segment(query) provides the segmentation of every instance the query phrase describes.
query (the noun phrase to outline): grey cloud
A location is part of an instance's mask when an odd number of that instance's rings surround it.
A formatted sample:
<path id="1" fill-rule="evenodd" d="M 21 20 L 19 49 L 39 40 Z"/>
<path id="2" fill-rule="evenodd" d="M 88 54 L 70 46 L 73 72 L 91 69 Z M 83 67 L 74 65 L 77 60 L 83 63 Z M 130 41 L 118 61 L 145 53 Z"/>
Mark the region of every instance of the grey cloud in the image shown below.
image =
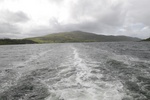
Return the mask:
<path id="1" fill-rule="evenodd" d="M 9 38 L 14 39 L 18 38 L 19 39 L 23 37 L 26 37 L 24 36 L 19 34 L 18 36 L 18 34 L 6 33 L 2 33 L 1 35 L 0 33 L 0 38 Z"/>
<path id="2" fill-rule="evenodd" d="M 52 33 L 54 33 L 68 31 L 80 30 L 83 31 L 91 32 L 99 34 L 104 33 L 102 34 L 107 34 L 113 31 L 117 28 L 117 26 L 109 27 L 111 26 L 101 24 L 101 23 L 96 21 L 95 23 L 95 21 L 91 22 L 90 20 L 88 23 L 88 21 L 76 24 L 71 24 L 61 25 L 61 23 L 60 23 L 55 19 L 56 20 L 52 20 L 51 19 L 50 24 L 49 26 L 40 26 L 34 29 L 30 32 L 31 35 L 35 35 L 36 33 L 36 36 L 40 36 Z"/>
<path id="3" fill-rule="evenodd" d="M 75 0 L 49 0 L 50 3 L 54 3 L 62 8 L 66 6 L 65 4 L 70 4 L 68 5 L 67 6 L 67 10 L 69 14 L 68 21 L 68 23 L 66 20 L 65 24 L 61 23 L 58 18 L 60 17 L 61 20 L 61 16 L 56 16 L 56 18 L 50 19 L 49 25 L 45 26 L 39 26 L 33 29 L 28 33 L 27 34 L 31 36 L 38 36 L 53 33 L 65 31 L 70 31 L 79 30 L 101 34 L 121 35 L 134 36 L 142 38 L 150 37 L 150 28 L 149 30 L 150 24 L 150 19 L 149 21 L 150 15 L 150 10 L 149 8 L 150 0 Z M 4 32 L 5 33 L 19 33 L 19 29 L 16 24 L 17 23 L 21 23 L 26 22 L 30 20 L 26 14 L 22 12 L 11 12 L 7 10 L 7 11 L 0 12 L 0 33 Z M 67 2 L 69 1 L 69 3 L 65 3 Z M 149 28 L 144 28 L 147 27 Z"/>
<path id="4" fill-rule="evenodd" d="M 55 32 L 57 31 L 53 31 L 55 30 L 49 27 L 51 26 L 39 26 L 33 29 L 28 33 L 26 34 L 30 34 L 29 35 L 34 37 L 37 36 L 41 36 Z"/>
<path id="5" fill-rule="evenodd" d="M 129 17 L 133 24 L 134 23 L 142 23 L 150 26 L 150 19 L 149 21 L 150 15 L 150 9 L 149 8 L 150 0 L 130 0 L 129 3 L 130 5 L 128 7 L 128 19 Z"/>
<path id="6" fill-rule="evenodd" d="M 18 12 L 12 12 L 8 10 L 3 10 L 5 11 L 1 11 L 0 14 L 0 20 L 5 22 L 9 22 L 10 24 L 10 22 L 14 23 L 18 23 L 27 22 L 29 20 L 28 16 L 24 13 L 20 11 Z"/>
<path id="7" fill-rule="evenodd" d="M 150 29 L 143 30 L 143 27 L 147 27 L 150 26 L 150 21 L 149 19 L 150 15 L 150 11 L 149 7 L 150 1 L 148 0 L 125 0 L 127 1 L 119 0 L 77 0 L 77 2 L 72 1 L 70 5 L 69 11 L 70 17 L 74 23 L 62 25 L 57 19 L 52 19 L 49 26 L 42 27 L 32 30 L 32 33 L 37 33 L 40 35 L 45 34 L 62 31 L 70 31 L 79 30 L 97 33 L 99 34 L 116 35 L 124 35 L 138 37 L 143 38 L 150 37 Z M 65 0 L 59 1 L 61 0 L 56 0 L 55 2 L 58 3 L 62 2 Z M 49 0 L 53 2 L 54 2 L 54 0 Z"/>
<path id="8" fill-rule="evenodd" d="M 29 19 L 26 15 L 26 14 L 20 11 L 21 12 L 12 12 L 8 10 L 4 10 L 0 12 L 0 34 L 6 34 L 8 36 L 13 36 L 11 35 L 15 34 L 13 35 L 22 33 L 20 28 L 18 24 L 16 23 L 23 23 L 29 20 Z"/>
<path id="9" fill-rule="evenodd" d="M 0 34 L 3 33 L 16 33 L 14 34 L 19 33 L 19 28 L 17 26 L 7 23 L 0 23 Z"/>
<path id="10" fill-rule="evenodd" d="M 84 31 L 97 33 L 100 34 L 115 34 L 116 30 L 119 27 L 123 25 L 125 18 L 126 11 L 123 8 L 124 5 L 120 3 L 113 4 L 109 4 L 109 2 L 99 1 L 96 2 L 98 3 L 93 2 L 93 0 L 83 0 L 81 1 L 75 3 L 73 1 L 71 6 L 70 4 L 70 8 L 71 7 L 69 11 L 70 16 L 73 20 L 74 21 L 78 23 L 67 24 L 63 25 L 55 18 L 50 20 L 50 26 L 46 26 L 41 29 L 32 30 L 32 33 L 37 33 L 42 35 L 42 34 L 47 32 L 47 34 L 50 33 L 61 31 L 69 31 L 80 30 Z M 105 8 L 103 8 L 107 5 L 109 5 Z"/>
<path id="11" fill-rule="evenodd" d="M 144 39 L 148 38 L 149 36 L 150 38 L 150 28 L 144 28 L 140 30 L 136 31 L 129 28 L 131 27 L 127 27 L 124 31 L 118 31 L 118 34 L 123 35 L 131 36 L 134 37 L 138 37 Z"/>
<path id="12" fill-rule="evenodd" d="M 115 34 L 114 31 L 119 27 L 115 26 L 113 26 L 105 25 L 100 23 L 88 22 L 84 22 L 86 23 L 79 24 L 75 24 L 62 26 L 64 31 L 70 30 L 68 31 L 79 30 L 84 31 L 91 32 L 99 34 L 106 34 L 104 35 L 111 34 Z"/>
<path id="13" fill-rule="evenodd" d="M 3 2 L 5 0 L 0 0 L 0 2 Z"/>
<path id="14" fill-rule="evenodd" d="M 40 27 L 36 29 L 32 30 L 31 34 L 32 33 L 37 33 L 42 35 L 43 33 L 46 34 L 61 31 L 69 31 L 80 30 L 85 31 L 92 32 L 100 34 L 102 33 L 105 34 L 115 34 L 115 29 L 123 25 L 125 18 L 126 11 L 123 8 L 124 5 L 120 3 L 113 4 L 109 4 L 109 2 L 101 1 L 97 1 L 96 3 L 92 0 L 83 0 L 75 3 L 71 3 L 73 4 L 69 6 L 71 7 L 69 11 L 70 17 L 75 21 L 79 23 L 76 23 L 62 25 L 56 18 L 50 20 L 50 26 Z"/>
<path id="15" fill-rule="evenodd" d="M 81 30 L 86 31 L 100 33 L 102 33 L 109 34 L 107 33 L 114 34 L 114 30 L 121 26 L 123 26 L 125 19 L 126 14 L 126 10 L 123 9 L 124 5 L 122 2 L 117 3 L 113 4 L 112 4 L 109 2 L 104 1 L 100 0 L 101 1 L 85 0 L 79 1 L 75 3 L 73 1 L 72 4 L 71 3 L 69 11 L 70 16 L 73 20 L 77 22 L 77 23 L 72 24 L 68 24 L 62 25 L 57 21 L 51 21 L 51 23 L 50 23 L 53 27 L 53 29 L 61 30 L 62 31 L 66 31 Z M 57 22 L 57 24 L 55 23 Z"/>
<path id="16" fill-rule="evenodd" d="M 60 4 L 64 2 L 66 0 L 49 0 L 50 2 L 51 3 Z"/>
<path id="17" fill-rule="evenodd" d="M 112 3 L 100 0 L 98 1 L 94 0 L 96 1 L 90 0 L 83 0 L 77 3 L 72 5 L 70 12 L 72 18 L 73 17 L 75 20 L 80 21 L 84 21 L 82 20 L 88 21 L 89 19 L 87 18 L 91 18 L 97 21 L 94 22 L 97 23 L 101 23 L 111 26 L 118 25 L 116 26 L 121 25 L 122 25 L 124 21 L 126 12 L 123 8 L 124 4 L 120 2 L 115 4 L 110 4 Z"/>
<path id="18" fill-rule="evenodd" d="M 131 0 L 124 2 L 117 0 L 119 1 L 115 3 L 113 0 L 104 0 L 106 1 L 98 0 L 100 1 L 92 0 L 83 0 L 81 1 L 71 5 L 70 14 L 71 17 L 78 22 L 78 24 L 66 25 L 65 29 L 66 31 L 68 27 L 68 30 L 72 29 L 82 30 L 99 33 L 105 34 L 120 35 L 136 36 L 141 38 L 150 37 L 150 30 L 142 31 L 141 29 L 137 29 L 137 27 L 133 27 L 130 25 L 139 23 L 144 25 L 146 26 L 150 26 L 150 21 L 149 19 L 150 15 L 150 11 L 149 7 L 150 1 L 148 0 L 140 1 L 142 0 Z M 123 33 L 119 33 L 118 30 L 124 27 L 125 26 L 132 28 L 132 30 L 127 30 Z M 94 20 L 92 20 L 88 19 L 90 18 Z"/>
<path id="19" fill-rule="evenodd" d="M 124 35 L 135 36 L 141 38 L 146 38 L 150 37 L 150 29 L 143 30 L 142 28 L 145 27 L 150 27 L 150 21 L 149 19 L 150 15 L 150 11 L 149 7 L 150 1 L 148 0 L 128 0 L 127 7 L 126 5 L 127 12 L 126 19 L 124 23 L 127 23 L 123 25 L 125 26 L 125 29 L 127 31 L 123 32 Z"/>

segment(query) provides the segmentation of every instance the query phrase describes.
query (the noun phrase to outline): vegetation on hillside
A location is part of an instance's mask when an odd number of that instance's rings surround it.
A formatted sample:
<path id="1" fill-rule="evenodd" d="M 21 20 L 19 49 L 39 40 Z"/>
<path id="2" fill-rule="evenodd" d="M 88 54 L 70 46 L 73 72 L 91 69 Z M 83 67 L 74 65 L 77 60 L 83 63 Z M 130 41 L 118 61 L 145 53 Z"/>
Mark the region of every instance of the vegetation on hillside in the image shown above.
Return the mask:
<path id="1" fill-rule="evenodd" d="M 39 37 L 30 38 L 22 39 L 0 39 L 0 45 L 15 44 L 27 44 L 42 43 L 60 43 L 75 42 L 106 42 L 121 41 L 138 41 L 141 39 L 129 37 L 123 36 L 113 36 L 99 35 L 91 33 L 84 32 L 78 31 L 74 31 L 72 32 L 66 32 L 58 33 L 50 34 L 45 36 Z"/>
<path id="2" fill-rule="evenodd" d="M 28 38 L 28 40 L 30 40 L 40 43 L 59 43 L 74 42 L 105 42 L 120 41 L 138 41 L 141 39 L 129 37 L 123 36 L 111 36 L 99 35 L 91 33 L 84 32 L 78 31 L 74 31 L 72 32 L 66 32 L 51 34 L 45 36 L 32 38 Z"/>
<path id="3" fill-rule="evenodd" d="M 38 43 L 36 42 L 31 40 L 21 39 L 0 39 L 0 45 L 4 45 L 15 44 L 29 44 Z"/>

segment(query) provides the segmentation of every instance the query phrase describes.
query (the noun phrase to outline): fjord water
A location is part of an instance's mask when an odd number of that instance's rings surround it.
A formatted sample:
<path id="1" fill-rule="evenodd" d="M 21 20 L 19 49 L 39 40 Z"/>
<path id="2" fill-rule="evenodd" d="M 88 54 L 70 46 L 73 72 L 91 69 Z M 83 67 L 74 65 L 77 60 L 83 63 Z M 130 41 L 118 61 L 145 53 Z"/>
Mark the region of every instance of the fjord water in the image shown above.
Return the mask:
<path id="1" fill-rule="evenodd" d="M 43 44 L 21 45 L 16 45 L 0 46 L 0 100 L 150 100 L 150 43 L 146 42 L 110 42 L 104 43 L 82 43 L 50 44 Z"/>

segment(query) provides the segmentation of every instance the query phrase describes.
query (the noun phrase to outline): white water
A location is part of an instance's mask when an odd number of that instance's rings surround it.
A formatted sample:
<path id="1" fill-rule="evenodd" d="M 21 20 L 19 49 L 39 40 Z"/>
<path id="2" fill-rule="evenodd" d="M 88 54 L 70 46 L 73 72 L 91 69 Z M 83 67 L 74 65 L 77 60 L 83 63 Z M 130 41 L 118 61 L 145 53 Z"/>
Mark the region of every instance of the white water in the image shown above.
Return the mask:
<path id="1" fill-rule="evenodd" d="M 64 68 L 63 69 L 58 75 L 57 77 L 61 77 L 61 81 L 60 81 L 55 84 L 47 84 L 47 85 L 49 88 L 50 96 L 45 100 L 121 100 L 125 94 L 124 93 L 122 87 L 124 86 L 118 81 L 104 81 L 100 79 L 104 76 L 100 73 L 91 73 L 91 71 L 93 71 L 92 67 L 89 66 L 92 64 L 92 66 L 99 66 L 95 64 L 97 64 L 100 62 L 94 62 L 87 59 L 82 59 L 79 52 L 76 48 L 72 47 L 73 53 L 71 54 L 73 55 L 68 58 L 68 62 L 63 63 L 60 67 Z M 62 77 L 64 73 L 66 75 L 71 75 L 65 78 Z M 95 81 L 91 80 L 95 78 L 96 79 Z M 89 62 L 86 61 L 88 60 Z M 71 73 L 73 74 L 70 74 Z M 46 84 L 46 81 L 45 82 Z"/>

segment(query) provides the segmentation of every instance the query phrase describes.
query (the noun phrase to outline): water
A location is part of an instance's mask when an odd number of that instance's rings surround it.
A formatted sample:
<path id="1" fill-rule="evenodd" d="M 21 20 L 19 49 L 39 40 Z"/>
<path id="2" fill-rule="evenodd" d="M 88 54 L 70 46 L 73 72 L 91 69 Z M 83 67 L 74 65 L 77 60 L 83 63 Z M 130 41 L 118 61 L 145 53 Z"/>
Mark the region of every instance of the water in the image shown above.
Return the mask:
<path id="1" fill-rule="evenodd" d="M 0 100 L 150 100 L 150 43 L 146 42 L 114 42 L 110 43 L 109 42 L 105 43 L 79 43 L 57 44 L 42 44 L 24 45 L 0 46 Z"/>

